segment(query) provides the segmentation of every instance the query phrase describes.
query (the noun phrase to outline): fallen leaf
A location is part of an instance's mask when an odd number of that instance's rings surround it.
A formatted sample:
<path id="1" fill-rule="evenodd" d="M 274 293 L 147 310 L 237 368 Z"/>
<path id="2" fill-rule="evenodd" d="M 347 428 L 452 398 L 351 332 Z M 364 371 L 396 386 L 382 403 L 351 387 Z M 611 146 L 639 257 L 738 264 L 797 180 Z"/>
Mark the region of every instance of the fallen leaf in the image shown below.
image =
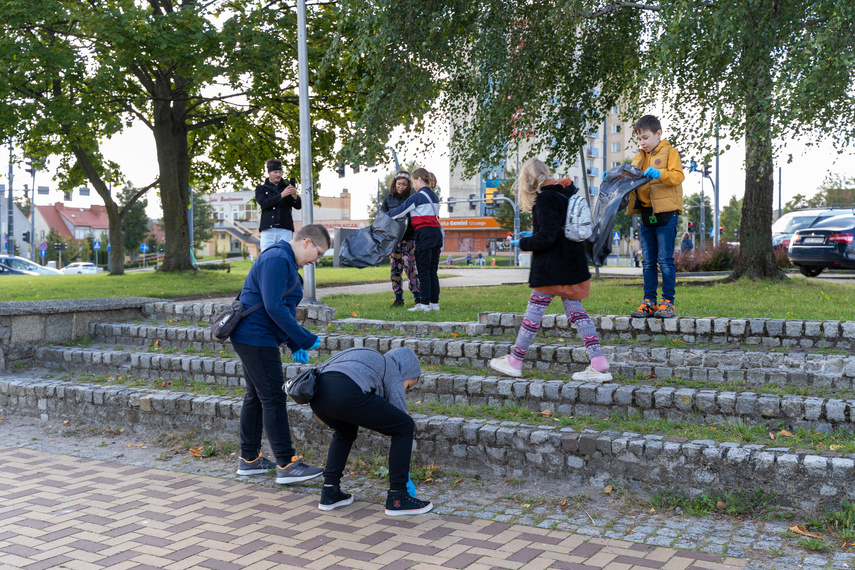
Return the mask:
<path id="1" fill-rule="evenodd" d="M 202 457 L 202 452 L 203 446 L 198 446 L 200 447 L 191 448 L 189 451 L 190 455 L 196 457 Z"/>
<path id="2" fill-rule="evenodd" d="M 462 482 L 463 480 L 462 476 L 461 478 L 458 479 L 453 482 L 456 484 L 458 484 Z"/>
<path id="3" fill-rule="evenodd" d="M 142 447 L 145 445 L 143 444 L 136 444 L 135 447 Z"/>
<path id="4" fill-rule="evenodd" d="M 839 444 L 833 444 L 828 446 L 831 451 L 838 451 L 843 448 L 843 446 Z"/>
<path id="5" fill-rule="evenodd" d="M 356 312 L 355 311 L 351 313 L 352 318 L 353 317 L 357 317 L 358 316 Z"/>
<path id="6" fill-rule="evenodd" d="M 568 505 L 566 498 L 560 505 L 560 507 L 562 511 L 566 510 L 566 509 Z"/>
<path id="7" fill-rule="evenodd" d="M 769 432 L 769 438 L 774 441 L 776 438 L 774 433 L 773 432 Z"/>
<path id="8" fill-rule="evenodd" d="M 70 421 L 68 420 L 64 420 L 63 423 L 63 425 L 68 426 L 70 423 Z"/>
<path id="9" fill-rule="evenodd" d="M 650 514 L 656 514 L 656 512 L 655 508 L 650 507 L 652 508 L 649 511 Z"/>
<path id="10" fill-rule="evenodd" d="M 786 430 L 780 430 L 778 433 L 779 436 L 792 437 L 793 437 L 793 433 L 790 432 Z"/>
<path id="11" fill-rule="evenodd" d="M 817 539 L 822 540 L 822 535 L 809 532 L 804 525 L 793 525 L 788 527 L 788 530 L 793 533 Z"/>
<path id="12" fill-rule="evenodd" d="M 726 506 L 725 502 L 720 500 L 716 503 L 717 510 L 724 510 Z"/>
<path id="13" fill-rule="evenodd" d="M 451 333 L 451 336 L 454 338 L 458 338 L 460 335 L 457 333 Z"/>
<path id="14" fill-rule="evenodd" d="M 156 339 L 154 342 L 153 347 L 158 347 L 159 345 L 159 339 Z"/>
<path id="15" fill-rule="evenodd" d="M 540 412 L 540 415 L 544 417 L 552 417 L 553 414 L 551 410 L 547 409 Z"/>
<path id="16" fill-rule="evenodd" d="M 428 477 L 422 482 L 427 483 L 434 481 L 432 477 Z"/>
<path id="17" fill-rule="evenodd" d="M 657 378 L 657 375 L 654 373 L 647 375 L 646 378 L 650 379 L 654 378 Z"/>
<path id="18" fill-rule="evenodd" d="M 613 487 L 612 485 L 608 485 L 604 488 L 603 493 L 606 494 L 610 494 L 612 493 L 614 488 Z"/>
<path id="19" fill-rule="evenodd" d="M 844 542 L 840 549 L 842 550 L 846 549 L 850 545 L 849 542 Z"/>

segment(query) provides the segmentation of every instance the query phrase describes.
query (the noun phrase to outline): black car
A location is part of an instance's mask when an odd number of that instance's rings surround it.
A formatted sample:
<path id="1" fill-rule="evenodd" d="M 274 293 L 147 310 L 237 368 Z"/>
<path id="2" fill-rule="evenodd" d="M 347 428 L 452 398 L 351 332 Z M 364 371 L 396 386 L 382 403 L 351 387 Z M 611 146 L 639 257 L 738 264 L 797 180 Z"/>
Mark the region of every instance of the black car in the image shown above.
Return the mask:
<path id="1" fill-rule="evenodd" d="M 826 268 L 855 269 L 855 215 L 850 214 L 833 217 L 817 223 L 811 227 L 797 231 L 794 235 L 789 246 L 788 255 L 790 262 L 797 266 L 802 274 L 809 277 L 816 277 Z"/>

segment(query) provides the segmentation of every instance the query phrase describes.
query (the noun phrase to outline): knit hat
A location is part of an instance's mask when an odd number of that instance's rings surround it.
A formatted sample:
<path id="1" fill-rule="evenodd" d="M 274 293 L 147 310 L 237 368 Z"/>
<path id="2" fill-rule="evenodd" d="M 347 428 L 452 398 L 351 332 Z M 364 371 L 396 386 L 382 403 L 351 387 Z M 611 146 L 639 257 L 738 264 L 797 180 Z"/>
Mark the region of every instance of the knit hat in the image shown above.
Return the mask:
<path id="1" fill-rule="evenodd" d="M 275 159 L 267 160 L 267 171 L 269 172 L 278 170 L 281 171 L 282 169 L 282 164 L 280 160 Z"/>
<path id="2" fill-rule="evenodd" d="M 391 350 L 383 355 L 387 362 L 387 366 L 394 367 L 399 371 L 401 377 L 401 381 L 413 378 L 419 378 L 422 373 L 418 358 L 410 348 L 403 347 Z"/>

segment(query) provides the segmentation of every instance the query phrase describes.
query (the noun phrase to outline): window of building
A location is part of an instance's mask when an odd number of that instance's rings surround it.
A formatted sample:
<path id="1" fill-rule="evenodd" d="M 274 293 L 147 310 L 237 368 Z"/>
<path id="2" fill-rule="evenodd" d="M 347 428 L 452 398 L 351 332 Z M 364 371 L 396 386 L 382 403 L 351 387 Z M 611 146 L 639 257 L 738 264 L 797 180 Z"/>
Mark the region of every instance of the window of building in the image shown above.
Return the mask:
<path id="1" fill-rule="evenodd" d="M 621 152 L 621 143 L 616 142 L 612 142 L 614 143 L 611 143 L 611 152 L 615 153 L 620 152 Z"/>
<path id="2" fill-rule="evenodd" d="M 574 186 L 575 184 L 578 188 L 579 182 L 579 178 L 578 176 L 574 176 L 573 178 Z"/>
<path id="3" fill-rule="evenodd" d="M 90 189 L 85 187 L 82 187 L 78 189 L 81 196 L 90 196 Z"/>
<path id="4" fill-rule="evenodd" d="M 612 161 L 611 163 L 611 167 L 609 168 L 615 168 L 621 165 L 621 163 L 617 161 Z"/>
<path id="5" fill-rule="evenodd" d="M 248 203 L 242 205 L 234 210 L 234 220 L 239 222 L 252 220 L 257 219 L 256 214 L 257 210 L 252 204 Z"/>
<path id="6" fill-rule="evenodd" d="M 611 125 L 610 130 L 611 134 L 617 134 L 621 132 L 621 125 L 616 123 Z"/>
<path id="7" fill-rule="evenodd" d="M 617 105 L 611 108 L 611 114 L 616 115 L 620 113 L 620 110 L 619 105 Z"/>

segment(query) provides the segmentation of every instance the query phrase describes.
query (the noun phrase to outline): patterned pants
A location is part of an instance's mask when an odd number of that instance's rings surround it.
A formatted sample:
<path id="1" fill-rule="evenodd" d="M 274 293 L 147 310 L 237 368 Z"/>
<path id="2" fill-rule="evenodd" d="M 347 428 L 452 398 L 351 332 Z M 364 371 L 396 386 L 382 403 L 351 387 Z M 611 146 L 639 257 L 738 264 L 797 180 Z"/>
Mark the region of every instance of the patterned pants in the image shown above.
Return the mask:
<path id="1" fill-rule="evenodd" d="M 512 355 L 519 360 L 523 360 L 536 335 L 546 309 L 555 296 L 532 291 L 529 303 L 515 344 L 512 349 Z M 565 314 L 576 327 L 578 335 L 583 342 L 590 359 L 603 354 L 595 326 L 586 312 L 580 300 L 562 298 Z"/>
<path id="2" fill-rule="evenodd" d="M 402 281 L 402 276 L 405 271 L 409 282 L 409 290 L 415 297 L 419 297 L 419 281 L 414 257 L 415 245 L 415 241 L 403 241 L 398 244 L 391 255 L 391 278 L 393 291 L 396 297 L 402 297 L 403 290 Z"/>

